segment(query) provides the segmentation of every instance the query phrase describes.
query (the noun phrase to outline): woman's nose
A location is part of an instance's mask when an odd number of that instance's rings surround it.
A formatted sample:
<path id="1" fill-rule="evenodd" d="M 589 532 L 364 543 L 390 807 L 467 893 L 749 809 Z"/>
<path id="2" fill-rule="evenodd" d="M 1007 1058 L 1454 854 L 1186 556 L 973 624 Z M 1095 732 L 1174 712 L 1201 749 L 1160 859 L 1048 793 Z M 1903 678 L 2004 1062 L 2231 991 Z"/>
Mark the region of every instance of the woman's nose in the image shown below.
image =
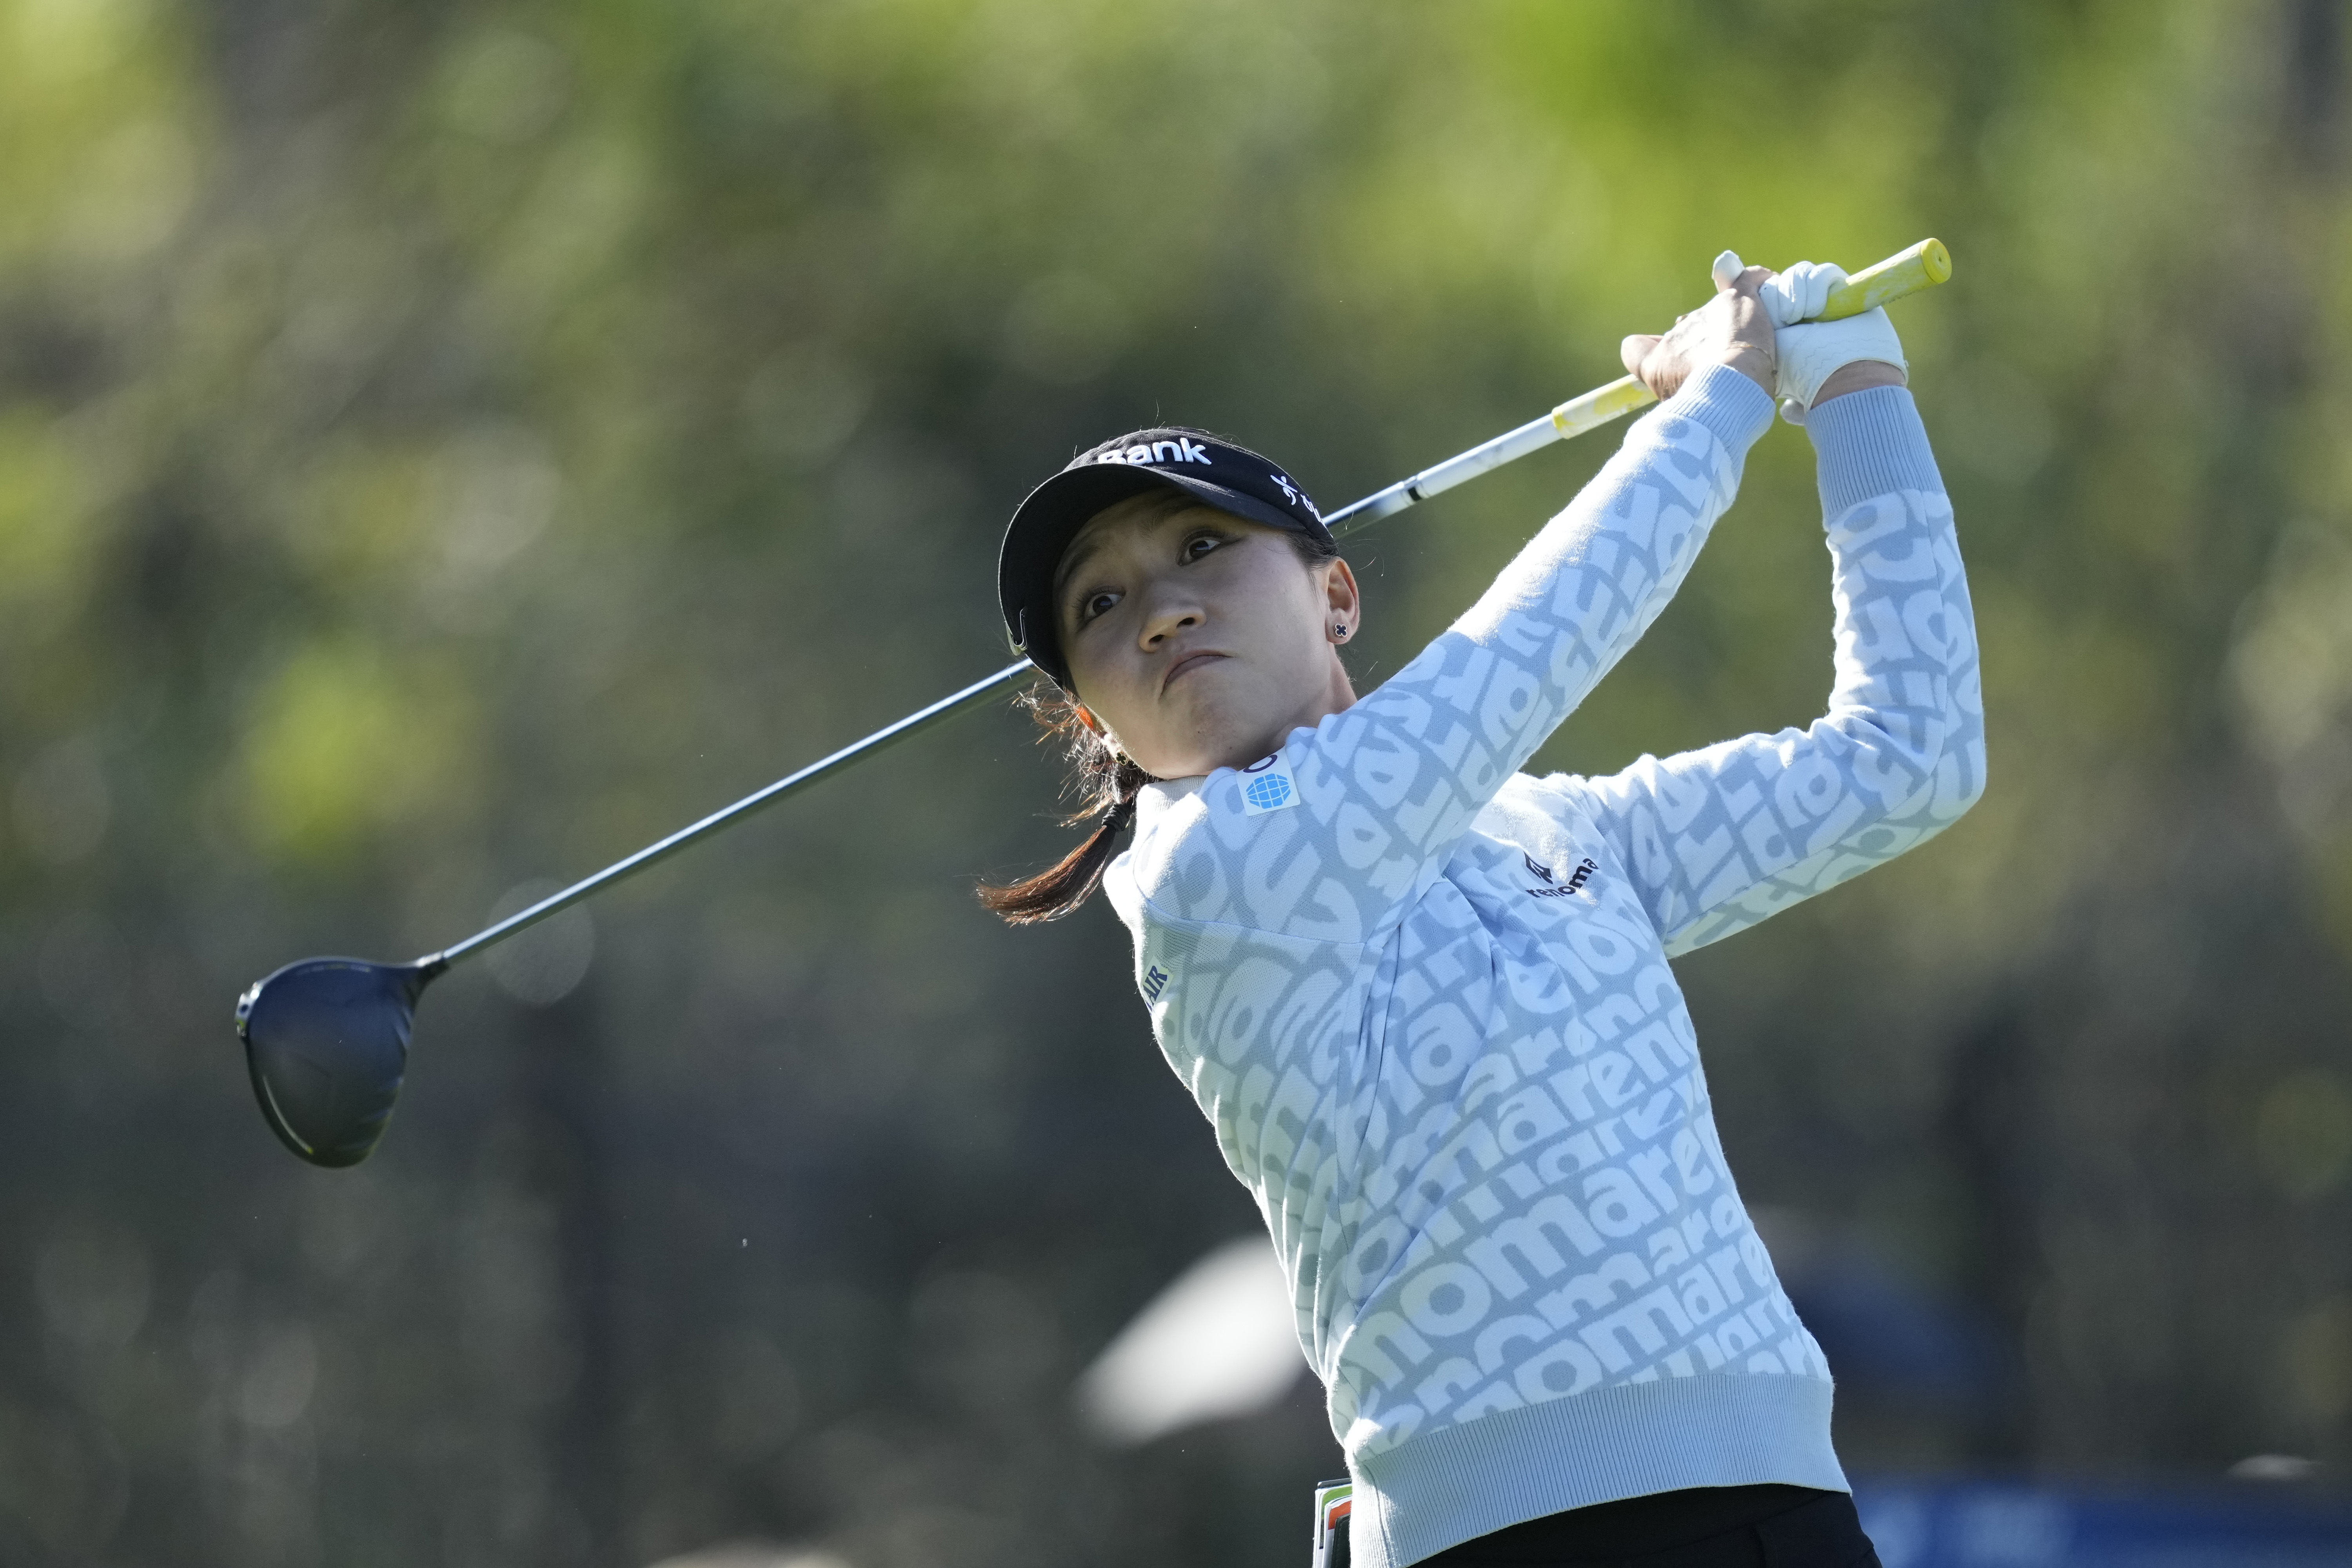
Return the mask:
<path id="1" fill-rule="evenodd" d="M 1151 648 L 1170 636 L 1202 621 L 1199 606 L 1188 597 L 1171 596 L 1153 605 L 1143 622 L 1141 641 L 1144 647 Z"/>

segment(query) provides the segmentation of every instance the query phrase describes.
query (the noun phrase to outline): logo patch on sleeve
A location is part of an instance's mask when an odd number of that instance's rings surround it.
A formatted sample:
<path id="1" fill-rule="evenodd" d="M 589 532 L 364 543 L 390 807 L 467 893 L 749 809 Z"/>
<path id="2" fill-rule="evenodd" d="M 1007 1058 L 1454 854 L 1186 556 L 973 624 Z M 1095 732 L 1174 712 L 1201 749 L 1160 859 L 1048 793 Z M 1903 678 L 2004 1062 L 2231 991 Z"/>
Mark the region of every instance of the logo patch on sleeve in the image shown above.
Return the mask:
<path id="1" fill-rule="evenodd" d="M 1156 963 L 1148 967 L 1141 983 L 1141 988 L 1148 1001 L 1156 1002 L 1171 980 L 1171 974 Z"/>
<path id="2" fill-rule="evenodd" d="M 1241 792 L 1245 814 L 1255 816 L 1297 805 L 1298 795 L 1295 778 L 1277 752 L 1239 770 Z"/>

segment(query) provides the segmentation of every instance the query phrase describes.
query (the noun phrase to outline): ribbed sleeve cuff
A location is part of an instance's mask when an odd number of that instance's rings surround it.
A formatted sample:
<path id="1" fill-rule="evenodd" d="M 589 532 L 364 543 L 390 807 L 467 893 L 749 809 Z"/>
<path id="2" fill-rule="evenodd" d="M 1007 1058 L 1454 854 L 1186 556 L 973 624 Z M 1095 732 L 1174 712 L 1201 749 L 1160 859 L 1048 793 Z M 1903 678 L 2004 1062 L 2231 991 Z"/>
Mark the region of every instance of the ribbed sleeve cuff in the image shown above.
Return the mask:
<path id="1" fill-rule="evenodd" d="M 1769 426 L 1776 408 L 1773 399 L 1746 374 L 1725 365 L 1710 365 L 1693 374 L 1675 395 L 1662 405 L 1662 412 L 1697 422 L 1716 434 L 1735 455 L 1742 458 Z"/>
<path id="2" fill-rule="evenodd" d="M 1878 496 L 1907 489 L 1941 494 L 1944 486 L 1910 390 L 1903 387 L 1879 387 L 1841 395 L 1807 412 L 1805 426 L 1818 454 L 1817 475 L 1825 517 L 1834 519 L 1853 506 Z"/>

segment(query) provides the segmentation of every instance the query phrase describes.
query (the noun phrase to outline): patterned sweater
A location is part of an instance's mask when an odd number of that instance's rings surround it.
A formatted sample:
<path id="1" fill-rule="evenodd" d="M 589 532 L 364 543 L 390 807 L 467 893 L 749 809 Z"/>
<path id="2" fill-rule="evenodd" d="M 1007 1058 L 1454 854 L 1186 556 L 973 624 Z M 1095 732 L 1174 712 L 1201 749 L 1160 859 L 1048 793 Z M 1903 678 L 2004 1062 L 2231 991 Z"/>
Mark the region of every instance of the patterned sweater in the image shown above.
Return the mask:
<path id="1" fill-rule="evenodd" d="M 1401 1568 L 1462 1541 L 1554 1511 L 1672 1489 L 1769 1482 L 1845 1489 L 1830 1439 L 1831 1372 L 1782 1289 L 1726 1166 L 1686 1007 L 1667 961 L 1885 861 L 1953 822 L 1982 791 L 1985 762 L 1973 620 L 1947 499 L 1908 391 L 1881 388 L 1835 398 L 1811 417 L 1833 571 L 1836 675 L 1827 714 L 1806 730 L 1745 737 L 1596 779 L 1517 772 L 1667 604 L 1738 486 L 1746 451 L 1769 424 L 1773 402 L 1740 374 L 1713 367 L 1629 430 L 1622 450 L 1460 621 L 1382 687 L 1250 767 L 1146 788 L 1132 845 L 1106 876 L 1164 1055 L 1210 1118 L 1229 1166 L 1257 1199 L 1293 1289 L 1298 1329 L 1356 1485 L 1352 1550 L 1360 1568 Z"/>

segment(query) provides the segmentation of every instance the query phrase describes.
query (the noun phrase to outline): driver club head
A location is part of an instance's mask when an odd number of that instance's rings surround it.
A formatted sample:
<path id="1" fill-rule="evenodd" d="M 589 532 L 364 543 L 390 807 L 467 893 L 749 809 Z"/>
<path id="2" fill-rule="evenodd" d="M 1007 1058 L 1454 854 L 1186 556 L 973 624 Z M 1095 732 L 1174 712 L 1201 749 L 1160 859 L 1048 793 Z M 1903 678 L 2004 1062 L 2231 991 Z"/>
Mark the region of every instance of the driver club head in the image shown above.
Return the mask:
<path id="1" fill-rule="evenodd" d="M 351 1166 L 364 1159 L 382 1137 L 404 1079 L 414 1008 L 425 985 L 446 966 L 436 959 L 404 965 L 379 964 L 352 958 L 316 957 L 289 963 L 256 983 L 238 1001 L 236 1016 L 254 1088 L 266 1121 L 289 1149 L 310 1163 L 326 1167 Z"/>

